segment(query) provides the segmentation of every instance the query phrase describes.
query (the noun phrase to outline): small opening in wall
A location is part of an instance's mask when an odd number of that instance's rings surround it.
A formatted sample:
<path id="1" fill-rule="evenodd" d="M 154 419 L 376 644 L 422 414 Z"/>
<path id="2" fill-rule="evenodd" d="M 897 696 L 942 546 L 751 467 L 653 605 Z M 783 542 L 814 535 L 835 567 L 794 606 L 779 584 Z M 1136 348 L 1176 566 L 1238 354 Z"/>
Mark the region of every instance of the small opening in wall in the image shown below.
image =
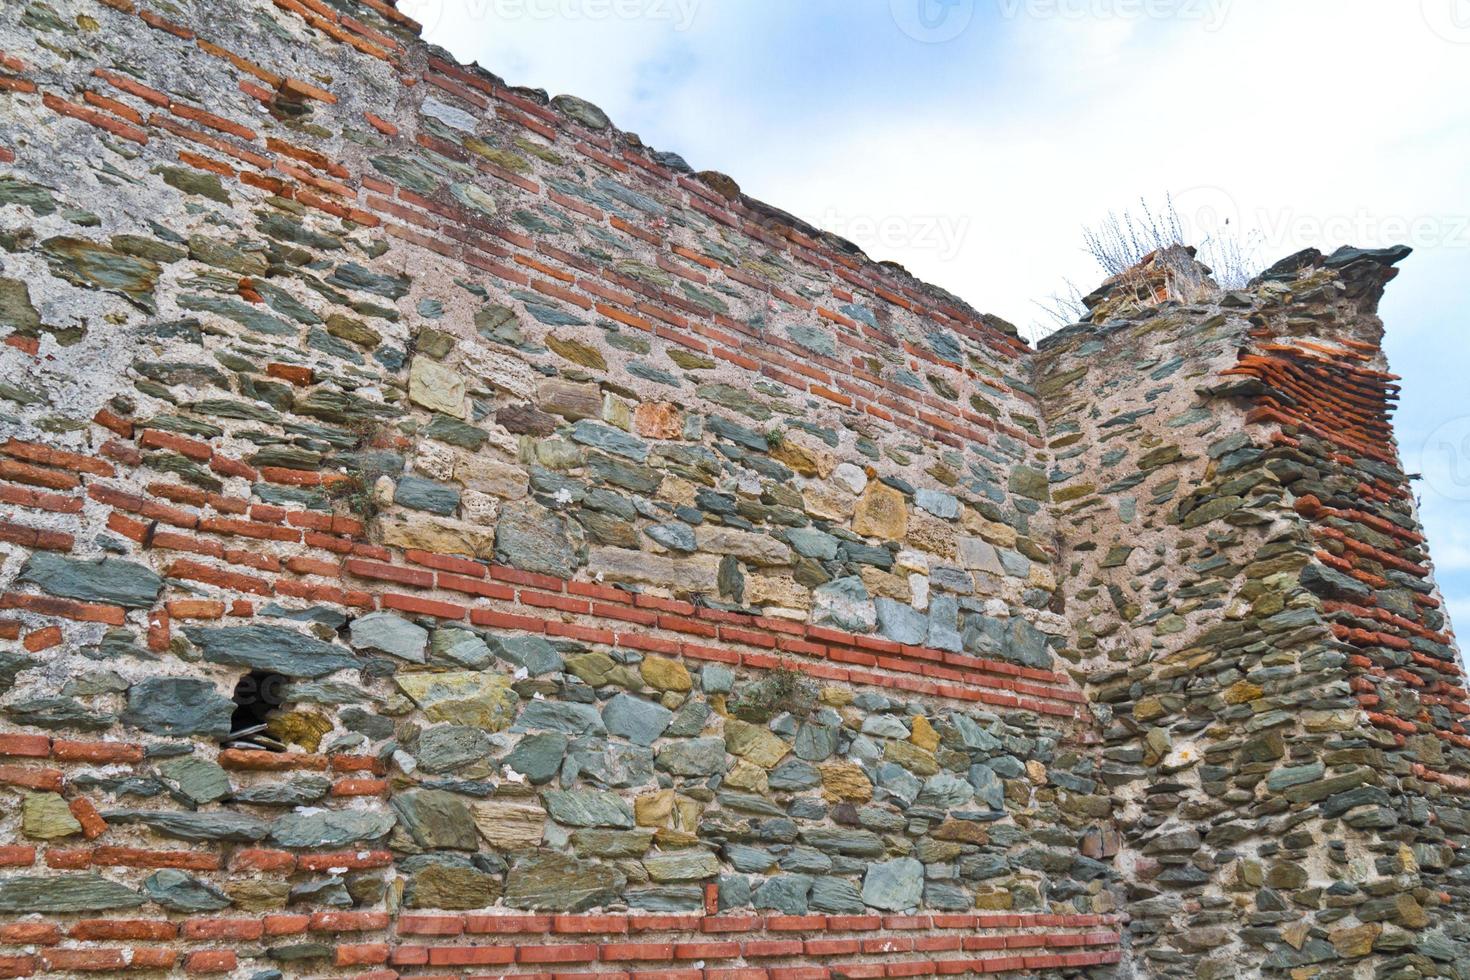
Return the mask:
<path id="1" fill-rule="evenodd" d="M 231 732 L 226 741 L 233 743 L 247 743 L 255 747 L 277 749 L 285 748 L 265 733 L 271 713 L 285 703 L 285 692 L 289 679 L 282 674 L 264 671 L 253 671 L 239 679 L 232 698 L 236 706 L 232 716 Z"/>

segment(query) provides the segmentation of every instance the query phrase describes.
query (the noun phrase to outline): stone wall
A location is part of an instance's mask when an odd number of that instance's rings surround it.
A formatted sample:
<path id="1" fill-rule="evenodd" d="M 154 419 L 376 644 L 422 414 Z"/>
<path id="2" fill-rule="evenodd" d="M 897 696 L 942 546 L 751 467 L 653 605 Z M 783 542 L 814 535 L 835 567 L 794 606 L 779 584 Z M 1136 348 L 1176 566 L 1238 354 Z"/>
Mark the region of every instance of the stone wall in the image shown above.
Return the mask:
<path id="1" fill-rule="evenodd" d="M 1221 294 L 1188 255 L 1170 253 L 1096 293 L 1092 317 L 1033 352 L 1003 323 L 615 128 L 594 104 L 517 88 L 419 42 L 415 25 L 381 0 L 263 0 L 185 5 L 119 0 L 32 0 L 0 24 L 0 791 L 0 975 L 138 971 L 265 976 L 812 978 L 983 974 L 1466 976 L 1458 868 L 1466 773 L 1463 681 L 1392 442 L 1375 306 L 1397 252 L 1296 256 L 1241 293 Z"/>
<path id="2" fill-rule="evenodd" d="M 1395 378 L 1384 371 L 1377 302 L 1407 250 L 1342 251 L 1328 258 L 1311 251 L 1283 260 L 1242 292 L 1220 293 L 1197 273 L 1163 291 L 1179 299 L 1155 306 L 1155 290 L 1131 281 L 1179 278 L 1164 260 L 1094 295 L 1101 327 L 1070 328 L 1042 344 L 1037 382 L 1054 457 L 1052 501 L 1064 542 L 1058 573 L 1074 637 L 1062 656 L 1081 665 L 1105 743 L 1099 777 L 1113 794 L 1120 831 L 1117 872 L 1126 884 L 1134 957 L 1147 975 L 1464 976 L 1467 971 L 1463 876 L 1455 867 L 1464 829 L 1466 691 L 1388 422 Z"/>

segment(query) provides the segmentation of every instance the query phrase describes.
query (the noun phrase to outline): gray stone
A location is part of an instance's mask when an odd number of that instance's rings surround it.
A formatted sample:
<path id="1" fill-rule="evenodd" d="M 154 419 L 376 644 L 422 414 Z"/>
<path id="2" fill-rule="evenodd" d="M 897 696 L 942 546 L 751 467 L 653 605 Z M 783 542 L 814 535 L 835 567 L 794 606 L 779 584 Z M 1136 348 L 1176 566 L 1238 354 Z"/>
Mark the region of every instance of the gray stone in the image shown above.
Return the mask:
<path id="1" fill-rule="evenodd" d="M 562 670 L 565 665 L 562 656 L 550 642 L 539 636 L 524 635 L 493 638 L 490 642 L 494 653 L 501 659 L 526 670 L 531 677 Z"/>
<path id="2" fill-rule="evenodd" d="M 792 548 L 800 555 L 817 560 L 830 561 L 836 558 L 839 542 L 836 537 L 813 528 L 808 527 L 794 529 L 787 532 L 787 539 Z"/>
<path id="3" fill-rule="evenodd" d="M 433 850 L 442 849 L 475 851 L 478 847 L 477 829 L 470 808 L 458 795 L 436 790 L 420 790 L 392 796 L 391 805 L 397 813 L 402 827 L 420 847 Z"/>
<path id="4" fill-rule="evenodd" d="M 339 670 L 359 667 L 359 662 L 345 650 L 287 628 L 265 625 L 260 626 L 221 628 L 185 627 L 183 631 L 187 638 L 202 649 L 204 659 L 209 662 L 281 674 L 288 677 L 315 679 Z"/>
<path id="5" fill-rule="evenodd" d="M 145 898 L 133 889 L 95 874 L 13 877 L 0 879 L 0 912 L 25 914 L 40 913 L 64 914 L 132 909 L 144 904 Z"/>
<path id="6" fill-rule="evenodd" d="M 177 736 L 192 735 L 220 738 L 230 733 L 232 716 L 236 706 L 233 701 L 220 693 L 213 683 L 202 679 L 155 677 L 140 681 L 129 688 L 127 705 L 121 717 L 123 723 L 153 734 Z"/>
<path id="7" fill-rule="evenodd" d="M 224 812 L 199 813 L 154 811 L 110 810 L 101 814 L 109 824 L 139 823 L 160 834 L 182 840 L 197 842 L 255 843 L 263 839 L 271 832 L 271 824 L 247 814 Z"/>
<path id="8" fill-rule="evenodd" d="M 591 737 L 579 739 L 573 743 L 562 770 L 564 785 L 583 777 L 603 787 L 618 788 L 642 785 L 652 782 L 654 777 L 653 752 L 647 747 L 608 742 L 602 738 Z"/>
<path id="9" fill-rule="evenodd" d="M 701 687 L 706 694 L 730 693 L 733 689 L 735 677 L 734 672 L 728 667 L 718 664 L 711 664 L 704 667 L 701 673 Z"/>
<path id="10" fill-rule="evenodd" d="M 679 522 L 668 522 L 668 523 L 652 525 L 644 528 L 644 533 L 657 543 L 671 550 L 683 553 L 691 553 L 698 550 L 693 530 L 686 524 Z"/>
<path id="11" fill-rule="evenodd" d="M 712 878 L 720 872 L 720 862 L 714 854 L 696 849 L 650 855 L 643 858 L 643 865 L 652 880 L 662 883 L 682 883 L 700 881 Z"/>
<path id="12" fill-rule="evenodd" d="M 576 421 L 570 436 L 575 442 L 612 453 L 639 463 L 646 462 L 649 452 L 647 444 L 641 440 L 622 431 L 588 419 Z"/>
<path id="13" fill-rule="evenodd" d="M 189 802 L 196 806 L 216 801 L 230 795 L 232 789 L 228 776 L 223 768 L 213 761 L 191 757 L 185 757 L 165 762 L 160 767 L 160 771 Z"/>
<path id="14" fill-rule="evenodd" d="M 399 479 L 394 492 L 394 503 L 400 506 L 442 516 L 453 516 L 458 510 L 460 502 L 460 493 L 457 488 L 413 475 L 405 475 Z"/>
<path id="15" fill-rule="evenodd" d="M 917 489 L 914 495 L 915 505 L 939 518 L 947 520 L 954 520 L 960 516 L 960 505 L 958 499 L 949 493 L 925 489 Z"/>
<path id="16" fill-rule="evenodd" d="M 918 907 L 922 899 L 924 876 L 924 866 L 918 861 L 911 858 L 900 858 L 894 860 L 870 864 L 865 875 L 862 890 L 862 900 L 867 906 L 893 912 L 898 912 Z"/>
<path id="17" fill-rule="evenodd" d="M 309 805 L 320 801 L 326 797 L 332 786 L 332 780 L 324 776 L 312 774 L 302 774 L 283 781 L 266 782 L 235 791 L 230 798 L 235 802 L 270 805 L 293 806 Z"/>
<path id="18" fill-rule="evenodd" d="M 967 780 L 949 773 L 939 773 L 927 779 L 918 797 L 918 804 L 944 810 L 956 808 L 969 803 L 975 795 L 975 789 Z"/>
<path id="19" fill-rule="evenodd" d="M 668 737 L 692 738 L 701 734 L 713 711 L 705 701 L 690 699 L 676 712 L 664 735 Z"/>
<path id="20" fill-rule="evenodd" d="M 862 914 L 866 909 L 863 900 L 856 886 L 850 882 L 840 878 L 822 877 L 814 880 L 810 894 L 809 903 L 810 909 L 819 912 L 833 914 Z"/>
<path id="21" fill-rule="evenodd" d="M 532 734 L 523 738 L 507 756 L 505 762 L 513 770 L 523 775 L 535 786 L 549 782 L 556 774 L 568 749 L 568 738 L 561 733 Z"/>
<path id="22" fill-rule="evenodd" d="M 427 662 L 428 631 L 396 614 L 385 612 L 376 612 L 352 620 L 349 628 L 350 642 L 355 649 L 385 654 L 414 663 L 423 663 Z"/>
<path id="23" fill-rule="evenodd" d="M 725 772 L 726 766 L 726 747 L 724 738 L 704 737 L 690 740 L 668 743 L 660 748 L 657 758 L 657 768 L 677 776 L 707 776 Z"/>
<path id="24" fill-rule="evenodd" d="M 796 874 L 787 874 L 769 878 L 753 890 L 752 903 L 757 909 L 769 909 L 790 915 L 804 915 L 808 912 L 809 898 L 814 879 L 806 875 Z"/>
<path id="25" fill-rule="evenodd" d="M 437 662 L 447 660 L 457 665 L 473 670 L 482 670 L 493 661 L 493 655 L 485 641 L 478 635 L 467 630 L 445 628 L 433 631 L 430 641 L 430 657 Z"/>
<path id="26" fill-rule="evenodd" d="M 769 773 L 768 782 L 770 788 L 777 791 L 800 792 L 814 788 L 822 783 L 820 773 L 815 767 L 804 761 L 793 759 L 782 763 Z"/>
<path id="27" fill-rule="evenodd" d="M 577 553 L 569 537 L 567 524 L 564 519 L 532 501 L 527 500 L 509 504 L 502 508 L 495 532 L 495 557 L 498 562 L 520 569 L 564 579 L 571 577 L 579 563 Z"/>
<path id="28" fill-rule="evenodd" d="M 558 823 L 574 827 L 596 827 L 618 829 L 629 829 L 635 826 L 633 811 L 628 803 L 616 794 L 597 790 L 546 790 L 543 798 L 547 811 Z"/>
<path id="29" fill-rule="evenodd" d="M 163 869 L 148 877 L 143 883 L 144 891 L 148 898 L 171 911 L 182 913 L 213 912 L 229 907 L 232 903 L 231 899 L 216 887 L 175 869 Z"/>
<path id="30" fill-rule="evenodd" d="M 415 754 L 420 768 L 424 773 L 435 774 L 449 773 L 478 763 L 492 756 L 494 746 L 489 735 L 482 729 L 472 726 L 442 725 L 426 729 L 420 734 Z"/>
<path id="31" fill-rule="evenodd" d="M 280 846 L 290 848 L 338 848 L 361 842 L 372 841 L 385 837 L 395 826 L 398 818 L 391 811 L 343 810 L 294 813 L 278 817 L 271 826 L 271 838 Z"/>
<path id="32" fill-rule="evenodd" d="M 1004 785 L 1001 779 L 988 765 L 977 764 L 970 767 L 968 779 L 974 790 L 975 798 L 993 811 L 1004 811 Z"/>
<path id="33" fill-rule="evenodd" d="M 873 630 L 877 622 L 875 607 L 865 585 L 859 577 L 853 576 L 826 583 L 813 590 L 813 623 L 820 625 L 829 625 L 848 632 L 865 633 Z"/>
<path id="34" fill-rule="evenodd" d="M 624 737 L 638 745 L 651 746 L 668 727 L 673 717 L 673 712 L 654 702 L 626 693 L 620 693 L 609 701 L 603 709 L 602 718 L 607 730 L 611 735 Z"/>
<path id="35" fill-rule="evenodd" d="M 84 601 L 113 604 L 129 608 L 150 608 L 157 602 L 164 581 L 146 566 L 112 558 L 93 560 L 78 560 L 38 550 L 29 557 L 15 578 L 16 583 L 30 583 L 50 594 Z"/>
<path id="36" fill-rule="evenodd" d="M 898 643 L 909 645 L 920 645 L 924 643 L 928 630 L 928 619 L 911 606 L 885 597 L 880 597 L 875 602 L 877 620 L 879 631 L 884 637 Z"/>
<path id="37" fill-rule="evenodd" d="M 626 876 L 612 866 L 584 860 L 552 851 L 540 851 L 521 856 L 508 872 L 505 894 L 505 904 L 512 908 L 540 911 L 579 912 L 595 907 L 609 905 L 619 897 L 627 883 Z"/>
<path id="38" fill-rule="evenodd" d="M 519 733 L 538 729 L 569 734 L 606 734 L 604 723 L 595 706 L 572 702 L 532 701 L 526 707 L 511 730 Z"/>

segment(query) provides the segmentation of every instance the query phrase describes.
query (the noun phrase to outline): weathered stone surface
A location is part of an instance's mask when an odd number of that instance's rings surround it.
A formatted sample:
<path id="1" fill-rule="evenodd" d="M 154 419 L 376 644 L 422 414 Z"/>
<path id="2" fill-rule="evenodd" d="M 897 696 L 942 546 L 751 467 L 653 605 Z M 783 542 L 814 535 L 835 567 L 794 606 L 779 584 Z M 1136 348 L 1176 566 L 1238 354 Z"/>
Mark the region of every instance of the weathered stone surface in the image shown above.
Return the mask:
<path id="1" fill-rule="evenodd" d="M 492 801 L 472 805 L 473 820 L 481 836 L 492 846 L 500 849 L 515 850 L 539 847 L 542 843 L 547 813 L 545 809 L 536 803 L 510 800 L 504 801 Z"/>
<path id="2" fill-rule="evenodd" d="M 626 876 L 614 867 L 553 852 L 542 851 L 519 857 L 511 867 L 506 880 L 505 903 L 512 908 L 540 911 L 577 912 L 610 903 L 621 893 L 627 881 Z"/>
<path id="3" fill-rule="evenodd" d="M 432 790 L 419 790 L 395 795 L 391 805 L 396 812 L 401 828 L 421 847 L 433 850 L 473 850 L 477 848 L 476 824 L 469 807 L 463 799 L 451 793 Z"/>
<path id="4" fill-rule="evenodd" d="M 125 724 L 158 735 L 198 735 L 217 738 L 230 734 L 232 716 L 236 706 L 233 701 L 221 694 L 213 683 L 201 679 L 156 677 L 143 680 L 130 686 L 126 708 L 120 717 Z"/>
<path id="5" fill-rule="evenodd" d="M 870 864 L 864 877 L 862 891 L 862 900 L 868 906 L 887 911 L 898 912 L 919 906 L 923 892 L 923 865 L 918 861 L 907 857 L 892 861 Z"/>
<path id="6" fill-rule="evenodd" d="M 903 493 L 882 483 L 872 483 L 858 500 L 852 516 L 852 530 L 860 535 L 894 541 L 901 541 L 907 533 L 908 523 L 907 505 Z"/>
<path id="7" fill-rule="evenodd" d="M 162 579 L 146 566 L 111 558 L 89 561 L 77 560 L 42 551 L 31 555 L 19 571 L 15 582 L 31 584 L 50 594 L 84 601 L 114 604 L 129 608 L 149 608 L 156 602 L 162 588 Z"/>
<path id="8" fill-rule="evenodd" d="M 393 812 L 360 810 L 304 812 L 286 814 L 276 819 L 270 830 L 272 840 L 281 847 L 309 849 L 314 848 L 326 849 L 344 847 L 357 843 L 377 840 L 387 835 L 398 821 Z"/>
<path id="9" fill-rule="evenodd" d="M 612 698 L 603 709 L 602 718 L 608 733 L 626 738 L 638 745 L 651 746 L 668 727 L 673 718 L 672 712 L 658 704 L 626 693 L 621 693 Z"/>
<path id="10" fill-rule="evenodd" d="M 719 561 L 713 557 L 699 556 L 687 558 L 672 558 L 618 548 L 593 548 L 590 553 L 587 571 L 596 578 L 611 583 L 643 584 L 668 587 L 681 592 L 717 594 Z"/>
<path id="11" fill-rule="evenodd" d="M 189 914 L 217 911 L 229 907 L 233 902 L 221 889 L 175 869 L 163 869 L 148 877 L 143 883 L 144 893 L 152 900 L 170 911 Z"/>
<path id="12" fill-rule="evenodd" d="M 519 701 L 509 678 L 491 673 L 452 672 L 404 674 L 394 678 L 400 689 L 418 705 L 430 721 L 458 723 L 477 727 L 489 732 L 498 732 L 508 727 L 514 719 Z"/>
<path id="13" fill-rule="evenodd" d="M 430 411 L 439 412 L 452 417 L 461 419 L 465 417 L 466 381 L 462 375 L 426 357 L 417 357 L 413 360 L 409 380 L 409 396 L 414 403 Z"/>
<path id="14" fill-rule="evenodd" d="M 542 796 L 547 810 L 554 820 L 565 825 L 575 827 L 604 827 L 618 829 L 627 829 L 635 825 L 632 809 L 624 799 L 610 792 L 591 790 L 549 790 Z"/>
<path id="15" fill-rule="evenodd" d="M 186 627 L 183 632 L 189 640 L 201 648 L 205 661 L 280 674 L 288 677 L 319 678 L 336 671 L 358 666 L 358 661 L 344 649 L 287 628 L 261 625 L 257 626 L 220 628 Z"/>
<path id="16" fill-rule="evenodd" d="M 561 578 L 570 577 L 578 564 L 578 556 L 569 536 L 565 520 L 533 502 L 525 501 L 503 507 L 495 533 L 495 560 L 513 567 Z"/>
<path id="17" fill-rule="evenodd" d="M 144 904 L 144 897 L 132 889 L 95 873 L 6 877 L 0 880 L 0 911 L 12 913 L 54 913 L 61 914 L 90 913 L 131 909 Z"/>
<path id="18" fill-rule="evenodd" d="M 424 663 L 427 658 L 428 631 L 393 613 L 373 613 L 353 620 L 349 627 L 351 643 L 355 649 L 387 654 L 413 663 Z"/>
<path id="19" fill-rule="evenodd" d="M 58 792 L 32 792 L 24 795 L 21 806 L 21 831 L 27 837 L 45 840 L 61 839 L 82 832 L 82 827 L 71 812 L 66 802 Z"/>

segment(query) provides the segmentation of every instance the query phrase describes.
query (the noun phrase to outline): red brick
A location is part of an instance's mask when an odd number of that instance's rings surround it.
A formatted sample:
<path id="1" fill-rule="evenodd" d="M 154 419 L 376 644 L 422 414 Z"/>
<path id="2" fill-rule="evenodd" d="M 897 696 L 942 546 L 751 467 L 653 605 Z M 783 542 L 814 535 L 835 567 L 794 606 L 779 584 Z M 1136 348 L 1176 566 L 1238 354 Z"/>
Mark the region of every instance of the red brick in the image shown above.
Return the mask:
<path id="1" fill-rule="evenodd" d="M 87 762 L 100 764 L 117 763 L 140 763 L 144 757 L 144 749 L 142 745 L 132 743 L 97 741 L 78 741 L 57 739 L 52 747 L 52 756 L 58 760 L 65 761 Z"/>
<path id="2" fill-rule="evenodd" d="M 390 947 L 385 943 L 339 945 L 336 950 L 335 961 L 336 966 L 355 966 L 384 964 L 389 961 Z"/>
<path id="3" fill-rule="evenodd" d="M 344 932 L 377 931 L 387 928 L 390 920 L 387 912 L 365 911 L 367 912 L 316 912 L 310 918 L 309 928 L 313 931 Z"/>
<path id="4" fill-rule="evenodd" d="M 46 951 L 41 954 L 41 961 L 48 969 L 55 970 L 95 971 L 124 969 L 128 962 L 122 949 L 55 949 Z"/>
<path id="5" fill-rule="evenodd" d="M 673 959 L 673 943 L 612 943 L 601 946 L 601 953 L 603 961 L 668 961 Z"/>
<path id="6" fill-rule="evenodd" d="M 403 915 L 395 923 L 397 933 L 401 935 L 458 935 L 464 933 L 465 921 L 464 916 L 450 915 Z"/>
<path id="7" fill-rule="evenodd" d="M 63 785 L 63 774 L 61 770 L 46 768 L 33 768 L 9 765 L 0 765 L 0 784 L 16 786 L 32 789 L 59 792 Z"/>
<path id="8" fill-rule="evenodd" d="M 86 797 L 77 797 L 68 802 L 69 809 L 73 816 L 82 825 L 84 837 L 89 840 L 95 839 L 107 831 L 108 826 L 90 799 Z"/>
<path id="9" fill-rule="evenodd" d="M 343 868 L 354 870 L 389 867 L 394 861 L 390 851 L 354 851 L 349 852 L 319 853 L 299 856 L 298 865 L 302 870 L 323 871 L 334 868 Z"/>
<path id="10" fill-rule="evenodd" d="M 164 920 L 129 919 L 93 919 L 76 922 L 68 931 L 71 938 L 79 940 L 114 940 L 157 941 L 172 940 L 177 936 L 178 930 L 175 924 Z"/>
<path id="11" fill-rule="evenodd" d="M 675 944 L 674 954 L 677 959 L 724 959 L 740 956 L 740 944 L 736 942 L 688 942 Z"/>
<path id="12" fill-rule="evenodd" d="M 0 845 L 0 867 L 28 867 L 34 863 L 36 855 L 36 847 L 28 845 Z"/>
<path id="13" fill-rule="evenodd" d="M 435 966 L 488 965 L 502 965 L 516 962 L 517 946 L 482 946 L 438 947 L 429 949 L 428 963 Z"/>
<path id="14" fill-rule="evenodd" d="M 152 850 L 132 847 L 105 846 L 96 848 L 92 857 L 93 864 L 101 866 L 147 868 L 164 868 L 206 871 L 219 870 L 222 862 L 220 855 L 214 852 L 173 850 Z"/>
<path id="15" fill-rule="evenodd" d="M 38 964 L 38 958 L 30 955 L 16 956 L 0 955 L 0 977 L 8 978 L 25 977 L 31 976 L 36 971 Z"/>
<path id="16" fill-rule="evenodd" d="M 237 967 L 237 954 L 231 950 L 201 950 L 189 954 L 185 963 L 185 971 L 190 974 L 228 973 Z"/>
<path id="17" fill-rule="evenodd" d="M 416 569 L 404 568 L 356 558 L 348 558 L 345 563 L 345 567 L 348 572 L 359 577 L 392 582 L 426 588 L 433 587 L 435 577 L 432 573 Z"/>
<path id="18" fill-rule="evenodd" d="M 467 606 L 394 593 L 386 593 L 380 597 L 383 608 L 398 610 L 414 614 L 456 621 L 465 619 L 470 611 Z"/>
<path id="19" fill-rule="evenodd" d="M 469 915 L 464 918 L 465 931 L 474 934 L 545 934 L 551 932 L 553 917 L 549 915 Z"/>
<path id="20" fill-rule="evenodd" d="M 265 935 L 269 936 L 298 935 L 306 933 L 312 916 L 304 914 L 272 914 L 264 917 L 263 923 Z"/>
<path id="21" fill-rule="evenodd" d="M 40 922 L 17 922 L 0 925 L 0 944 L 9 945 L 53 945 L 61 941 L 62 933 L 58 926 L 52 923 Z"/>
<path id="22" fill-rule="evenodd" d="M 261 919 L 244 918 L 201 919 L 196 918 L 183 922 L 183 937 L 190 940 L 254 941 L 260 939 L 265 931 Z"/>
<path id="23" fill-rule="evenodd" d="M 598 959 L 599 947 L 592 944 L 568 944 L 564 945 L 520 946 L 516 948 L 516 963 L 571 963 L 594 962 Z M 504 959 L 494 962 L 509 962 Z M 435 962 L 431 953 L 431 963 Z"/>

